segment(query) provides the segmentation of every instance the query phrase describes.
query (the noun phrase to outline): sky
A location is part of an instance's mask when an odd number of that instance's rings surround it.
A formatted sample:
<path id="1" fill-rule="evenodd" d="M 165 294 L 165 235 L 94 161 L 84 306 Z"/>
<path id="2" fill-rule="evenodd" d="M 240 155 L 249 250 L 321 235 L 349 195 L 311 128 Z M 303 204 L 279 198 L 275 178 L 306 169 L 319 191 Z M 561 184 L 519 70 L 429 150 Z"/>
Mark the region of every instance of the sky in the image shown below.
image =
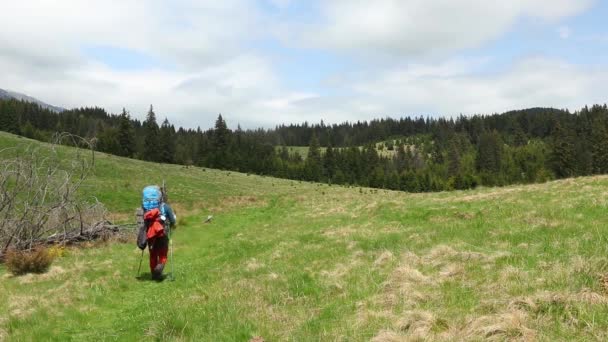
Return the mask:
<path id="1" fill-rule="evenodd" d="M 152 104 L 160 121 L 167 117 L 175 126 L 210 128 L 220 112 L 231 127 L 253 128 L 305 122 L 337 123 L 387 117 L 487 114 L 531 107 L 552 107 L 576 110 L 587 104 L 608 103 L 608 23 L 608 0 L 514 0 L 497 2 L 484 0 L 190 0 L 5 0 L 0 11 L 0 88 L 24 93 L 51 104 L 64 107 L 99 106 L 114 114 L 126 108 L 134 118 L 143 119 Z"/>

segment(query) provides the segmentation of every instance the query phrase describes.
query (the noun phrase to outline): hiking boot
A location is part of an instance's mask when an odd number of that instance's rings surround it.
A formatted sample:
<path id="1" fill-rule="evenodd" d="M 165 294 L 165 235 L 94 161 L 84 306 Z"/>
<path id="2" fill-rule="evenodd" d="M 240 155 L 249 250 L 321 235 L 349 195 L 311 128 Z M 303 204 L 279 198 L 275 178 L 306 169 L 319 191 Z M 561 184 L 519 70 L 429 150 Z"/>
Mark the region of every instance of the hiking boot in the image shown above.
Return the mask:
<path id="1" fill-rule="evenodd" d="M 155 280 L 162 280 L 162 273 L 164 268 L 164 264 L 160 263 L 162 264 L 158 264 L 154 269 L 152 273 L 152 278 Z"/>

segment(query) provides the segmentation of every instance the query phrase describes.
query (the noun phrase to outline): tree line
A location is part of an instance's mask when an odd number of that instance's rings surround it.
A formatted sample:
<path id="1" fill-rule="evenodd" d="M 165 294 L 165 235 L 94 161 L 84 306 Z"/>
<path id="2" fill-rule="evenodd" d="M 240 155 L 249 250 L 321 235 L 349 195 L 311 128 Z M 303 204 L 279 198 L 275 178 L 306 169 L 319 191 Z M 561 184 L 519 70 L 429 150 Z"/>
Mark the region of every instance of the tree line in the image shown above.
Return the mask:
<path id="1" fill-rule="evenodd" d="M 549 108 L 535 108 L 488 115 L 461 116 L 454 118 L 409 117 L 327 125 L 322 121 L 318 124 L 301 124 L 281 125 L 271 129 L 242 130 L 239 125 L 235 130 L 229 129 L 224 118 L 219 115 L 213 128 L 205 130 L 174 127 L 166 118 L 159 124 L 152 105 L 143 122 L 133 118 L 124 108 L 121 114 L 110 114 L 101 108 L 79 108 L 57 113 L 42 108 L 36 104 L 14 100 L 1 100 L 0 105 L 0 129 L 47 142 L 56 131 L 67 132 L 94 140 L 97 150 L 115 155 L 157 162 L 199 166 L 293 179 L 417 192 L 423 192 L 473 188 L 479 185 L 492 186 L 541 182 L 554 179 L 608 173 L 608 109 L 605 104 L 585 107 L 575 112 Z M 290 151 L 287 146 L 309 146 L 305 155 Z"/>

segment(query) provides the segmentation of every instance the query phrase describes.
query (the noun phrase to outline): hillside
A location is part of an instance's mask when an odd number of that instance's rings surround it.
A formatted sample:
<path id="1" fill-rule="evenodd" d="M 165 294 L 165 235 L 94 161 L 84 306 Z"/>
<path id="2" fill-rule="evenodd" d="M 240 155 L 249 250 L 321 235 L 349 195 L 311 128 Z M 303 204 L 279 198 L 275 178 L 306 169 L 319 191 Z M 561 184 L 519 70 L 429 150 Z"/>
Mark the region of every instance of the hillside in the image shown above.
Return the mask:
<path id="1" fill-rule="evenodd" d="M 175 126 L 167 119 L 159 121 L 152 105 L 143 122 L 135 118 L 124 108 L 121 114 L 112 114 L 99 107 L 77 108 L 56 113 L 33 104 L 14 100 L 0 100 L 0 130 L 46 142 L 52 141 L 55 132 L 66 132 L 95 141 L 95 148 L 101 152 L 153 162 L 203 167 L 290 179 L 297 181 L 309 181 L 339 185 L 349 185 L 414 192 L 432 192 L 473 189 L 479 186 L 497 186 L 538 183 L 571 177 L 608 174 L 608 150 L 605 143 L 608 139 L 608 107 L 601 105 L 586 106 L 574 113 L 548 108 L 532 108 L 500 114 L 448 117 L 383 119 L 327 126 L 323 124 L 281 125 L 271 129 L 232 129 L 220 113 L 213 127 L 206 130 Z M 158 146 L 145 143 L 147 139 L 158 142 Z"/>
<path id="2" fill-rule="evenodd" d="M 58 113 L 66 110 L 65 109 L 57 106 L 50 105 L 33 97 L 27 95 L 12 91 L 0 89 L 0 100 L 5 99 L 14 99 L 22 101 L 34 103 L 38 104 L 41 108 L 49 110 Z"/>
<path id="3" fill-rule="evenodd" d="M 608 273 L 608 176 L 586 177 L 534 185 L 423 194 L 324 185 L 191 167 L 155 164 L 98 153 L 95 172 L 84 187 L 87 196 L 95 196 L 112 211 L 114 220 L 131 221 L 143 186 L 167 179 L 170 199 L 177 210 L 180 224 L 174 235 L 175 281 L 158 283 L 135 278 L 140 254 L 134 244 L 102 243 L 86 248 L 70 249 L 46 274 L 11 277 L 0 265 L 0 340 L 141 340 L 246 341 L 259 335 L 267 341 L 291 340 L 396 341 L 420 338 L 435 340 L 521 339 L 530 340 L 606 340 L 608 336 L 608 284 L 599 278 Z M 36 142 L 0 132 L 0 149 Z M 215 217 L 211 224 L 202 223 L 209 213 Z M 67 159 L 71 149 L 61 148 Z"/>

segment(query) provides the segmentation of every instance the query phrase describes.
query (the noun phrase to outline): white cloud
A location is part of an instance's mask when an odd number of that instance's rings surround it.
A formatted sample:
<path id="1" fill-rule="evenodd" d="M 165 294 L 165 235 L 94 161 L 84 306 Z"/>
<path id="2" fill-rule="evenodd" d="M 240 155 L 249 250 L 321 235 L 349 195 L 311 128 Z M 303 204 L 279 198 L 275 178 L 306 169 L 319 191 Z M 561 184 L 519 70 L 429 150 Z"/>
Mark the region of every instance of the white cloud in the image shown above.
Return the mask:
<path id="1" fill-rule="evenodd" d="M 292 34 L 289 39 L 299 36 L 304 45 L 342 51 L 357 51 L 368 54 L 385 53 L 401 56 L 413 56 L 443 53 L 477 46 L 500 36 L 512 28 L 517 19 L 525 17 L 549 21 L 555 21 L 565 17 L 577 14 L 588 8 L 595 0 L 521 0 L 499 1 L 475 0 L 379 0 L 373 1 L 327 0 L 320 3 L 323 21 L 305 26 L 302 34 Z"/>
<path id="2" fill-rule="evenodd" d="M 482 72 L 488 60 L 482 59 L 465 61 L 458 59 L 436 64 L 416 64 L 400 68 L 388 68 L 379 73 L 357 73 L 345 76 L 339 88 L 344 95 L 326 95 L 310 93 L 299 93 L 267 92 L 264 101 L 255 101 L 232 113 L 252 112 L 257 114 L 250 119 L 270 127 L 277 123 L 318 122 L 322 119 L 329 123 L 348 121 L 367 120 L 388 116 L 483 114 L 533 107 L 546 107 L 567 108 L 574 111 L 587 104 L 604 103 L 608 100 L 603 87 L 608 81 L 608 72 L 601 68 L 596 69 L 574 65 L 560 60 L 541 57 L 532 57 L 517 61 L 504 71 L 492 73 Z"/>
<path id="3" fill-rule="evenodd" d="M 239 122 L 248 127 L 264 126 L 271 127 L 278 123 L 361 120 L 390 115 L 485 113 L 532 106 L 554 106 L 575 109 L 582 104 L 607 101 L 601 91 L 608 78 L 604 69 L 593 70 L 546 58 L 527 59 L 514 63 L 510 69 L 494 74 L 481 73 L 490 59 L 452 59 L 445 52 L 477 45 L 500 35 L 511 28 L 517 17 L 527 16 L 552 22 L 581 11 L 589 5 L 589 1 L 557 0 L 490 2 L 483 0 L 392 1 L 378 0 L 374 2 L 335 0 L 320 3 L 325 21 L 317 30 L 308 27 L 301 33 L 310 45 L 345 51 L 357 55 L 366 50 L 378 50 L 407 57 L 433 51 L 442 52 L 430 62 L 420 58 L 418 63 L 400 67 L 377 59 L 373 64 L 361 65 L 360 71 L 346 69 L 339 75 L 326 75 L 327 80 L 315 89 L 300 89 L 284 85 L 271 54 L 247 48 L 258 38 L 267 38 L 267 31 L 276 29 L 252 2 L 244 0 L 208 1 L 180 0 L 169 2 L 160 0 L 138 1 L 23 0 L 4 4 L 0 16 L 0 71 L 0 87 L 27 93 L 49 103 L 66 107 L 85 106 L 101 106 L 118 113 L 123 106 L 142 119 L 150 104 L 154 104 L 160 119 L 167 115 L 175 125 L 210 127 L 219 112 L 224 113 L 232 126 Z M 85 46 L 106 46 L 129 49 L 158 59 L 170 65 L 138 70 L 113 69 L 82 52 Z M 278 7 L 291 5 L 292 0 L 264 0 L 274 2 Z"/>
<path id="4" fill-rule="evenodd" d="M 253 2 L 245 0 L 180 0 L 172 1 L 152 0 L 148 1 L 130 0 L 115 1 L 97 0 L 86 1 L 74 0 L 23 0 L 3 3 L 0 13 L 0 70 L 9 71 L 0 73 L 0 87 L 30 94 L 47 102 L 66 107 L 90 105 L 103 106 L 115 112 L 125 105 L 141 117 L 151 102 L 172 117 L 190 126 L 205 125 L 220 111 L 235 108 L 244 101 L 243 97 L 259 95 L 258 88 L 274 87 L 275 77 L 263 57 L 254 57 L 242 46 L 260 35 L 262 15 Z M 149 56 L 169 66 L 138 71 L 114 70 L 87 54 L 87 47 L 118 48 Z M 198 82 L 198 93 L 185 94 L 184 86 Z M 207 115 L 202 121 L 199 114 Z"/>
<path id="5" fill-rule="evenodd" d="M 471 72 L 478 67 L 475 63 L 465 65 L 459 74 L 447 74 L 442 70 L 449 67 L 450 62 L 436 67 L 437 72 L 432 73 L 419 71 L 434 69 L 423 66 L 413 66 L 406 68 L 388 70 L 373 79 L 361 80 L 352 86 L 357 98 L 372 103 L 378 103 L 384 113 L 393 115 L 419 113 L 435 113 L 446 115 L 502 112 L 514 109 L 541 106 L 564 108 L 575 110 L 586 104 L 603 103 L 607 100 L 602 87 L 608 80 L 608 73 L 602 69 L 596 70 L 580 67 L 558 60 L 537 57 L 522 60 L 515 63 L 507 70 L 492 74 Z"/>
<path id="6" fill-rule="evenodd" d="M 238 51 L 241 41 L 255 37 L 261 15 L 249 0 L 197 1 L 190 0 L 162 1 L 158 0 L 146 1 L 131 0 L 113 1 L 93 0 L 89 1 L 71 0 L 54 1 L 46 0 L 23 0 L 5 3 L 0 13 L 0 53 L 10 52 L 28 57 L 59 56 L 62 61 L 66 55 L 76 58 L 84 45 L 92 45 L 124 48 L 155 56 L 167 58 L 181 67 L 198 67 L 210 61 L 217 61 Z"/>

